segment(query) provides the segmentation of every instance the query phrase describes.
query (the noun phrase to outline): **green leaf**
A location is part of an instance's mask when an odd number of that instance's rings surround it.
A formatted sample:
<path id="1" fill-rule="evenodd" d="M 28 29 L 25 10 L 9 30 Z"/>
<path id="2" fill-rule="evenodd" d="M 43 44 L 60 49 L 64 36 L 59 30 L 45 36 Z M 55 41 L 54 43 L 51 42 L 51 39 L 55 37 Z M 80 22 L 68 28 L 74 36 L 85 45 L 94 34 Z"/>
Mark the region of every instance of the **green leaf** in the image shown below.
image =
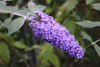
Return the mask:
<path id="1" fill-rule="evenodd" d="M 28 15 L 28 11 L 26 9 L 18 10 L 18 6 L 13 6 L 15 7 L 11 6 L 6 6 L 6 3 L 4 1 L 0 1 L 0 13 L 11 13 L 11 14 L 20 16 L 25 18 L 26 20 L 27 17 L 26 12 Z M 16 11 L 17 10 L 19 11 Z"/>
<path id="2" fill-rule="evenodd" d="M 28 10 L 24 8 L 25 9 L 17 10 L 19 11 L 15 11 L 13 12 L 24 16 L 25 16 L 25 17 L 29 15 L 29 11 Z"/>
<path id="3" fill-rule="evenodd" d="M 9 35 L 19 30 L 23 25 L 25 21 L 25 19 L 23 18 L 16 18 L 18 19 L 14 19 L 10 24 L 8 27 L 8 35 Z"/>
<path id="4" fill-rule="evenodd" d="M 64 51 L 60 50 L 62 49 L 56 48 L 59 53 L 63 58 L 64 56 Z"/>
<path id="5" fill-rule="evenodd" d="M 69 18 L 65 19 L 62 25 L 66 27 L 69 31 L 71 34 L 75 34 L 77 28 L 78 31 L 77 30 L 77 34 L 78 32 L 80 28 L 81 27 L 77 26 L 75 22 L 75 21 L 77 21 L 72 18 Z M 78 33 L 78 35 L 79 35 L 79 34 Z"/>
<path id="6" fill-rule="evenodd" d="M 76 25 L 75 24 L 74 20 L 72 20 L 68 18 L 69 19 L 67 19 L 63 22 L 63 26 L 65 26 L 70 32 L 70 33 L 74 34 Z"/>
<path id="7" fill-rule="evenodd" d="M 11 0 L 4 0 L 7 1 L 13 1 Z"/>
<path id="8" fill-rule="evenodd" d="M 29 51 L 36 48 L 40 49 L 44 48 L 42 46 L 38 45 L 33 45 L 32 47 L 25 49 L 25 51 Z"/>
<path id="9" fill-rule="evenodd" d="M 14 11 L 18 10 L 18 6 L 6 6 L 6 3 L 4 1 L 0 1 L 0 9 L 3 10 L 10 11 Z"/>
<path id="10" fill-rule="evenodd" d="M 100 57 L 100 47 L 96 44 L 94 44 L 94 47 L 99 57 Z"/>
<path id="11" fill-rule="evenodd" d="M 5 20 L 2 24 L 2 25 L 4 28 L 8 28 L 9 25 L 11 21 L 11 18 L 9 18 L 5 19 Z"/>
<path id="12" fill-rule="evenodd" d="M 0 1 L 0 9 L 4 10 L 8 10 L 6 11 L 10 10 L 8 9 L 5 2 L 4 1 Z"/>
<path id="13" fill-rule="evenodd" d="M 85 46 L 84 45 L 79 35 L 80 35 L 80 33 L 82 29 L 80 26 L 76 25 L 77 20 L 76 20 L 73 18 L 67 18 L 69 17 L 65 18 L 65 19 L 62 25 L 65 26 L 69 31 L 71 35 L 72 33 L 75 37 L 75 39 L 79 41 L 81 45 L 81 46 Z"/>
<path id="14" fill-rule="evenodd" d="M 78 3 L 78 0 L 68 0 L 63 4 L 61 9 L 67 9 L 67 11 L 70 11 L 75 8 L 75 7 Z"/>
<path id="15" fill-rule="evenodd" d="M 88 21 L 79 22 L 75 23 L 83 27 L 90 28 L 91 28 L 95 27 L 100 26 L 100 22 L 94 22 L 90 21 L 86 20 Z"/>
<path id="16" fill-rule="evenodd" d="M 81 31 L 81 32 L 83 36 L 83 37 L 92 42 L 92 40 L 91 36 L 88 35 L 85 31 Z"/>
<path id="17" fill-rule="evenodd" d="M 50 55 L 52 54 L 53 50 L 53 46 L 48 43 L 45 43 L 44 47 L 42 51 L 40 51 L 39 58 L 43 58 L 43 63 L 47 62 L 51 56 Z"/>
<path id="18" fill-rule="evenodd" d="M 51 13 L 52 12 L 52 8 L 50 7 L 48 7 L 45 9 L 46 13 Z"/>
<path id="19" fill-rule="evenodd" d="M 86 0 L 86 3 L 87 5 L 92 3 L 96 0 Z"/>
<path id="20" fill-rule="evenodd" d="M 10 52 L 8 46 L 2 42 L 0 42 L 0 56 L 7 64 L 10 60 Z"/>
<path id="21" fill-rule="evenodd" d="M 33 13 L 34 14 L 36 10 L 43 11 L 46 7 L 47 6 L 39 5 L 34 4 L 36 3 L 30 2 L 28 4 L 28 9 L 30 9 Z"/>
<path id="22" fill-rule="evenodd" d="M 28 48 L 25 44 L 19 41 L 15 41 L 15 42 L 11 44 L 12 46 L 22 49 Z"/>
<path id="23" fill-rule="evenodd" d="M 0 25 L 2 23 L 0 20 Z"/>
<path id="24" fill-rule="evenodd" d="M 55 19 L 59 22 L 61 22 L 61 20 L 62 20 L 67 16 L 65 15 L 69 14 L 69 12 L 73 10 L 78 3 L 80 1 L 76 0 L 66 0 L 68 1 L 64 2 L 63 6 L 62 4 L 61 7 L 60 6 L 59 10 L 56 15 L 57 18 Z"/>
<path id="25" fill-rule="evenodd" d="M 60 65 L 60 63 L 58 57 L 53 53 L 52 53 L 49 58 L 49 60 L 55 67 L 59 67 Z"/>
<path id="26" fill-rule="evenodd" d="M 8 6 L 6 7 L 10 10 L 8 11 L 13 11 L 11 12 L 16 11 L 18 10 L 18 6 Z"/>
<path id="27" fill-rule="evenodd" d="M 100 10 L 100 3 L 96 3 L 94 4 L 93 5 L 93 9 Z"/>
<path id="28" fill-rule="evenodd" d="M 53 1 L 51 0 L 46 0 L 46 3 L 49 4 Z"/>
<path id="29" fill-rule="evenodd" d="M 0 1 L 0 13 L 7 13 L 5 12 L 1 12 L 4 11 L 10 11 L 10 7 L 6 6 L 6 3 L 4 1 Z"/>
<path id="30" fill-rule="evenodd" d="M 1 37 L 7 41 L 7 42 L 11 44 L 15 41 L 14 40 L 12 36 L 7 36 L 7 33 L 0 33 L 0 37 Z"/>
<path id="31" fill-rule="evenodd" d="M 0 29 L 2 26 L 2 21 L 0 21 Z"/>

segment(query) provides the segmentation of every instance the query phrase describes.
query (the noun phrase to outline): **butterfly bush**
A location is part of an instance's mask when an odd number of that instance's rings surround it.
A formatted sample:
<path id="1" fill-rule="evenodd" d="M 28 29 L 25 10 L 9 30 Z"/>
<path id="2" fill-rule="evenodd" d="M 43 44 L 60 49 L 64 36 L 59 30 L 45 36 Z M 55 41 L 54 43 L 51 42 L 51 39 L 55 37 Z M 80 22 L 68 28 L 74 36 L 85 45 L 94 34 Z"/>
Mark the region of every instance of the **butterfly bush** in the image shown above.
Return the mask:
<path id="1" fill-rule="evenodd" d="M 75 41 L 75 39 L 73 35 L 69 33 L 69 31 L 64 27 L 54 20 L 53 17 L 50 16 L 45 13 L 40 11 L 36 11 L 35 14 L 36 12 L 36 16 L 34 15 L 35 16 L 31 16 L 30 15 L 29 20 L 33 21 L 29 23 L 30 28 L 31 27 L 34 34 L 37 38 L 40 38 L 48 42 L 54 46 L 55 47 L 59 47 L 60 49 L 65 51 L 65 52 L 70 54 L 71 56 L 79 59 L 83 57 L 84 53 L 83 52 L 83 48 L 79 45 L 78 41 Z"/>

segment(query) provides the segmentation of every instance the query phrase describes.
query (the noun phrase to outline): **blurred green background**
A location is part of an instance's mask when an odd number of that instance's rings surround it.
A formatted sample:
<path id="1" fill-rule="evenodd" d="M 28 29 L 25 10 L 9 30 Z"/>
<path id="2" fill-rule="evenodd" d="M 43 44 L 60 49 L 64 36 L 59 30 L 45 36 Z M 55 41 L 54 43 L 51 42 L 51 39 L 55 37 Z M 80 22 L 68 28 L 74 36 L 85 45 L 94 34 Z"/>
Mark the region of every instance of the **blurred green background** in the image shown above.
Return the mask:
<path id="1" fill-rule="evenodd" d="M 91 46 L 87 48 L 86 47 L 93 42 L 99 39 L 100 39 L 100 0 L 4 0 L 7 4 L 7 6 L 12 6 L 12 11 L 18 10 L 22 9 L 27 8 L 27 3 L 30 1 L 36 3 L 34 4 L 42 5 L 46 6 L 46 9 L 42 10 L 51 16 L 53 16 L 55 20 L 67 28 L 71 34 L 75 35 L 76 40 L 78 40 L 80 44 L 84 49 L 84 57 L 81 59 L 77 59 L 73 58 L 68 54 L 67 54 L 63 51 L 62 51 L 58 48 L 56 48 L 42 40 L 37 38 L 33 35 L 31 30 L 28 26 L 29 21 L 26 21 L 21 29 L 19 30 L 15 33 L 9 36 L 6 36 L 8 31 L 7 28 L 9 24 L 13 19 L 18 18 L 18 16 L 15 16 L 11 14 L 8 14 L 0 12 L 0 67 L 100 67 L 100 46 L 99 48 L 100 42 L 95 43 L 94 46 Z M 98 3 L 99 5 L 99 6 L 94 4 Z M 25 12 L 23 10 L 21 14 Z M 0 4 L 0 6 L 2 6 L 2 4 Z M 39 9 L 42 7 L 38 8 Z M 33 8 L 35 8 L 34 6 Z M 1 10 L 1 7 L 0 8 Z"/>

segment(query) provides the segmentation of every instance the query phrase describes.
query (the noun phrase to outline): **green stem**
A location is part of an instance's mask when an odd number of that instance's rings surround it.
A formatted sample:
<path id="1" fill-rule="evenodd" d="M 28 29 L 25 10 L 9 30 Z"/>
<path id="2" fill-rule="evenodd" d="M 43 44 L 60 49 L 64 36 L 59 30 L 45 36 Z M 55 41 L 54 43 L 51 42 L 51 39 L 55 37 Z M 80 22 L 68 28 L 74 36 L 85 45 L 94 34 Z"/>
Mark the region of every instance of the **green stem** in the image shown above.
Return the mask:
<path id="1" fill-rule="evenodd" d="M 0 12 L 10 13 L 11 14 L 23 17 L 23 18 L 27 19 L 27 17 L 23 15 L 16 13 L 10 11 L 2 10 L 0 8 Z"/>
<path id="2" fill-rule="evenodd" d="M 95 44 L 100 41 L 100 39 L 99 39 L 95 41 L 90 44 L 83 49 L 85 49 Z"/>
<path id="3" fill-rule="evenodd" d="M 100 41 L 100 39 L 99 39 L 95 41 L 90 44 L 95 44 Z"/>
<path id="4" fill-rule="evenodd" d="M 93 45 L 91 44 L 90 44 L 83 49 L 85 49 Z"/>

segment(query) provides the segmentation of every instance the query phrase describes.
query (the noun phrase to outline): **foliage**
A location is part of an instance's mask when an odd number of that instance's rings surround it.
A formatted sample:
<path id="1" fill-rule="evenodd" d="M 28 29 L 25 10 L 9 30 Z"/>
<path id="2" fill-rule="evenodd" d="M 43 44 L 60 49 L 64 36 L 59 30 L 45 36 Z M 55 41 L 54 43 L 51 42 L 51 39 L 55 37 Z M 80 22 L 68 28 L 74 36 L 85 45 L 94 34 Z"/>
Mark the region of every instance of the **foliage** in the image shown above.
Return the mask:
<path id="1" fill-rule="evenodd" d="M 100 10 L 100 6 L 99 8 L 100 4 L 100 3 L 97 3 L 93 4 L 93 9 Z"/>
<path id="2" fill-rule="evenodd" d="M 10 52 L 7 45 L 2 42 L 0 42 L 0 55 L 3 60 L 7 63 L 9 62 L 10 58 Z"/>
<path id="3" fill-rule="evenodd" d="M 54 64 L 55 67 L 59 67 L 60 62 L 59 61 L 58 57 L 53 53 L 53 46 L 47 43 L 45 43 L 43 49 L 42 47 L 42 51 L 40 51 L 39 58 L 43 59 L 42 60 L 42 64 L 43 62 L 44 64 L 48 61 L 49 61 L 53 64 Z"/>
<path id="4" fill-rule="evenodd" d="M 9 35 L 17 31 L 21 28 L 25 21 L 25 19 L 23 18 L 18 18 L 14 20 L 10 23 L 12 24 L 9 24 L 8 29 L 8 35 Z M 18 21 L 19 21 L 19 22 L 18 23 Z"/>
<path id="5" fill-rule="evenodd" d="M 88 66 L 94 67 L 94 66 L 98 67 L 100 64 L 99 65 L 100 59 L 100 45 L 99 47 L 100 41 L 100 28 L 100 12 L 100 1 L 98 0 L 34 0 L 34 3 L 32 0 L 28 1 L 30 0 L 3 0 L 1 1 L 0 2 L 0 67 L 29 67 L 27 66 L 34 67 L 67 67 L 65 66 L 72 67 L 90 67 Z M 78 40 L 81 46 L 84 48 L 84 52 L 85 54 L 83 58 L 79 60 L 74 59 L 68 55 L 63 51 L 62 51 L 58 48 L 54 48 L 53 46 L 48 43 L 46 43 L 42 40 L 38 39 L 32 35 L 32 31 L 31 33 L 29 26 L 28 28 L 28 22 L 30 22 L 28 19 L 29 16 L 34 15 L 36 10 L 44 11 L 55 18 L 55 20 L 64 26 L 68 29 L 70 33 L 75 35 L 76 40 Z"/>
<path id="6" fill-rule="evenodd" d="M 100 26 L 100 22 L 96 22 L 88 21 L 84 21 L 82 22 L 78 22 L 77 24 L 83 27 L 90 28 L 97 27 L 95 26 Z"/>

